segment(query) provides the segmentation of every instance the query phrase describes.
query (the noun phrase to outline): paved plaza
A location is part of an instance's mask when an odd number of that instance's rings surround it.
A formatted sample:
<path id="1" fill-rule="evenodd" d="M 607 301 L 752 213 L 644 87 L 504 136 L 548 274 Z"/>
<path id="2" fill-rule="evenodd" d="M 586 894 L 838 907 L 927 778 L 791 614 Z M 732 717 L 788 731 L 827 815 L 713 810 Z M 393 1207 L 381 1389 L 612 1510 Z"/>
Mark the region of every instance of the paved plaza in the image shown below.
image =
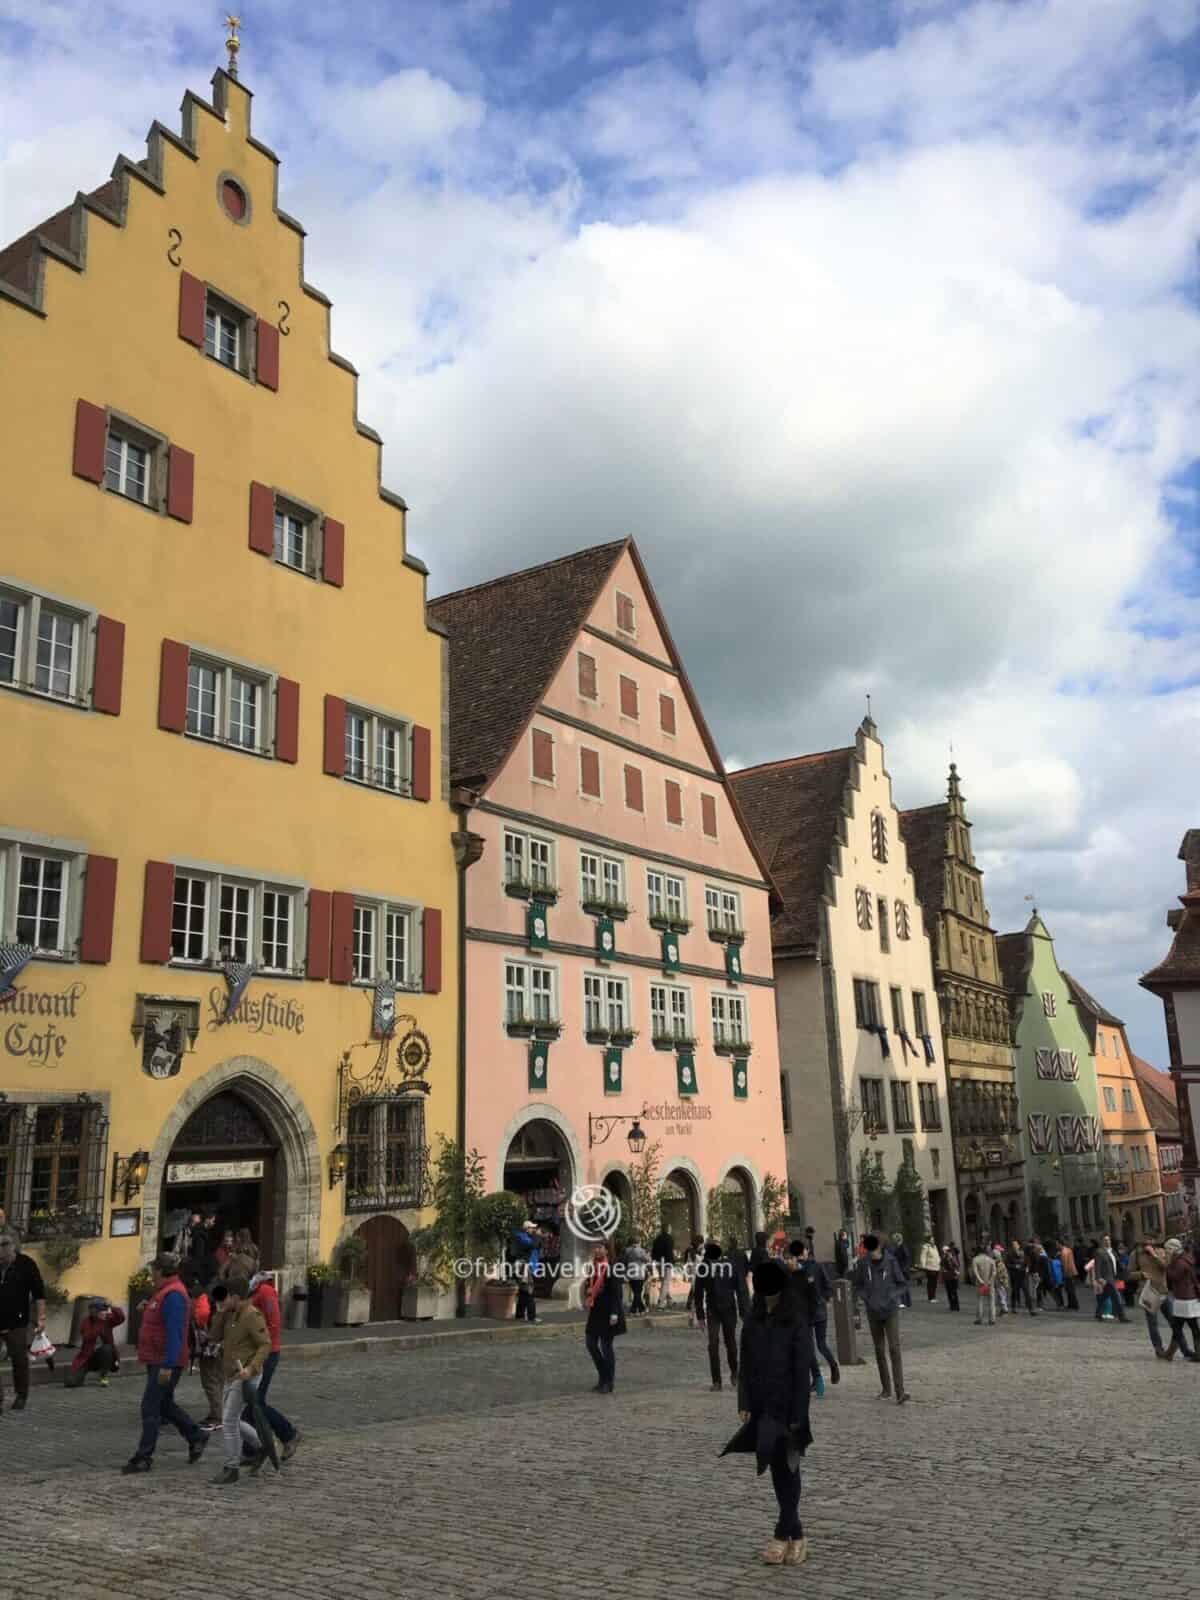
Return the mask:
<path id="1" fill-rule="evenodd" d="M 136 1441 L 139 1380 L 121 1377 L 108 1390 L 35 1388 L 29 1411 L 0 1418 L 0 1491 L 5 1509 L 0 1600 L 84 1593 L 92 1600 L 211 1600 L 215 1591 L 322 1600 L 558 1600 L 655 1600 L 670 1589 L 702 1598 L 788 1589 L 831 1600 L 929 1600 L 1010 1590 L 1029 1599 L 1168 1592 L 1179 1583 L 1178 1540 L 1194 1519 L 1200 1368 L 1154 1361 L 1139 1311 L 1127 1326 L 1094 1323 L 1089 1311 L 1005 1319 L 992 1331 L 919 1302 L 904 1318 L 906 1375 L 914 1402 L 903 1409 L 879 1400 L 873 1364 L 854 1369 L 815 1406 L 801 1509 L 813 1553 L 805 1568 L 770 1571 L 756 1561 L 774 1518 L 770 1487 L 746 1458 L 717 1459 L 736 1422 L 734 1395 L 709 1393 L 703 1335 L 680 1326 L 635 1329 L 619 1343 L 618 1394 L 597 1398 L 579 1330 L 513 1330 L 492 1341 L 284 1363 L 272 1399 L 299 1422 L 306 1440 L 288 1467 L 221 1491 L 208 1483 L 219 1462 L 220 1436 L 192 1469 L 178 1435 L 164 1436 L 153 1473 L 129 1480 L 116 1472 Z M 180 1397 L 202 1416 L 198 1380 L 185 1379 Z"/>

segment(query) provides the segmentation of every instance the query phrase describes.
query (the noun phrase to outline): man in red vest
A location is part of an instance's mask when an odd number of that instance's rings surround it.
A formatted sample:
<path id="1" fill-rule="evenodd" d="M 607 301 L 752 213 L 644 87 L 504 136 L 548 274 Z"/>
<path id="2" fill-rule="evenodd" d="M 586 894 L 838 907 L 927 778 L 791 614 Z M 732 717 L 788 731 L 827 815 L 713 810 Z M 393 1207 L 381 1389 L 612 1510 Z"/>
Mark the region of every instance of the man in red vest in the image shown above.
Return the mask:
<path id="1" fill-rule="evenodd" d="M 188 1464 L 198 1462 L 210 1438 L 174 1400 L 174 1391 L 189 1358 L 188 1343 L 190 1304 L 186 1289 L 178 1275 L 179 1257 L 162 1253 L 151 1266 L 154 1288 L 150 1298 L 142 1303 L 137 1353 L 146 1370 L 146 1382 L 141 1405 L 142 1433 L 136 1452 L 121 1469 L 124 1476 L 149 1471 L 163 1421 L 174 1425 L 188 1443 Z"/>

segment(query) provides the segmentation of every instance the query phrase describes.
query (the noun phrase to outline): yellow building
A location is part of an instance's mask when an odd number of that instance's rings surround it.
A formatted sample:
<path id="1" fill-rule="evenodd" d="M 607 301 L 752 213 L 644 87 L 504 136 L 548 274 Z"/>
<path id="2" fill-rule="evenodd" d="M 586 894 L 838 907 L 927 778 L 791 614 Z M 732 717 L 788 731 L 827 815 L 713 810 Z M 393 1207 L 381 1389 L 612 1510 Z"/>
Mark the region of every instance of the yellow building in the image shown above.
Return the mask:
<path id="1" fill-rule="evenodd" d="M 366 1229 L 375 1316 L 396 1315 L 408 1232 L 418 1221 L 428 1145 L 457 1130 L 458 887 L 444 769 L 445 640 L 424 621 L 425 567 L 406 553 L 405 504 L 380 486 L 381 439 L 356 418 L 356 371 L 330 348 L 330 302 L 303 279 L 303 229 L 276 207 L 278 159 L 250 134 L 250 92 L 221 70 L 210 103 L 186 95 L 180 137 L 155 123 L 144 162 L 117 160 L 112 179 L 0 253 L 0 330 L 11 476 L 0 543 L 0 740 L 0 1199 L 33 1248 L 56 1232 L 85 1241 L 63 1288 L 124 1299 L 128 1280 L 197 1205 L 252 1230 L 284 1293 L 352 1232 Z"/>

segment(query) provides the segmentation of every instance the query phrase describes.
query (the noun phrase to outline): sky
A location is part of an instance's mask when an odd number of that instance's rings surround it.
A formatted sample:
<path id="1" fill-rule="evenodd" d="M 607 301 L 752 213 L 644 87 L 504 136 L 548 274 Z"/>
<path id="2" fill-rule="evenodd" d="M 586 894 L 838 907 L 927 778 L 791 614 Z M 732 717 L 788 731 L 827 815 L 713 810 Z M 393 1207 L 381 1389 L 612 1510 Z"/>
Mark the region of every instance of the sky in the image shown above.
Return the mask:
<path id="1" fill-rule="evenodd" d="M 849 744 L 870 696 L 900 806 L 942 799 L 951 751 L 960 771 L 995 928 L 1020 928 L 1037 904 L 1064 966 L 1128 1023 L 1135 1050 L 1166 1065 L 1161 1005 L 1135 982 L 1168 948 L 1165 912 L 1185 886 L 1176 850 L 1197 809 L 1200 678 L 1200 10 L 1196 0 L 470 0 L 344 0 L 337 8 L 246 0 L 240 78 L 254 93 L 254 132 L 281 156 L 280 204 L 307 227 L 306 275 L 334 300 L 334 346 L 361 369 L 360 414 L 385 436 L 384 481 L 409 501 L 410 548 L 429 564 L 431 595 L 618 536 L 636 537 L 710 724 L 730 766 Z M 222 59 L 223 10 L 186 0 L 0 0 L 0 238 L 10 239 L 106 177 L 117 151 L 139 158 L 152 119 L 175 126 L 184 88 L 203 93 Z"/>

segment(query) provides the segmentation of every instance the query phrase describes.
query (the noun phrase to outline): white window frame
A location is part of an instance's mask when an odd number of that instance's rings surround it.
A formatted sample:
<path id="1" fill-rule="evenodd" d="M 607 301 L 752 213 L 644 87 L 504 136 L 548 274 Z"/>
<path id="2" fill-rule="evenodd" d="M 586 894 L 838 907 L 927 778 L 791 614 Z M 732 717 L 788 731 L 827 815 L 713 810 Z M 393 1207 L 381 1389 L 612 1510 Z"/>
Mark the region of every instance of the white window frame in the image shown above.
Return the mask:
<path id="1" fill-rule="evenodd" d="M 687 920 L 687 884 L 685 878 L 656 867 L 646 867 L 647 917 L 679 922 Z M 677 909 L 671 909 L 673 900 Z"/>
<path id="2" fill-rule="evenodd" d="M 713 1045 L 725 1044 L 734 1046 L 751 1044 L 749 1028 L 749 1009 L 746 996 L 740 992 L 720 991 L 712 990 L 710 994 L 710 1015 Z"/>
<path id="3" fill-rule="evenodd" d="M 13 944 L 33 942 L 35 955 L 38 960 L 73 961 L 77 956 L 82 909 L 81 881 L 86 852 L 45 845 L 19 835 L 1 835 L 0 840 L 0 941 Z M 20 936 L 18 929 L 22 866 L 26 860 L 60 864 L 62 871 L 57 945 L 43 945 Z"/>
<path id="4" fill-rule="evenodd" d="M 933 1037 L 929 1031 L 929 1019 L 927 998 L 925 991 L 911 990 L 914 1027 L 914 1032 L 917 1037 Z M 923 1030 L 920 1025 L 923 1021 L 925 1025 Z"/>
<path id="5" fill-rule="evenodd" d="M 43 700 L 77 706 L 87 706 L 92 696 L 82 685 L 90 685 L 94 656 L 95 611 L 43 592 L 0 581 L 0 600 L 16 607 L 17 617 L 12 680 L 0 680 L 0 688 L 32 694 Z M 71 662 L 67 694 L 38 685 L 41 622 L 44 614 L 64 620 L 72 629 Z"/>
<path id="6" fill-rule="evenodd" d="M 249 371 L 250 339 L 250 319 L 247 313 L 212 289 L 206 289 L 204 313 L 205 324 L 203 349 L 206 356 L 220 365 L 245 376 Z M 222 353 L 222 324 L 228 324 L 233 330 L 233 361 L 227 360 Z M 212 348 L 209 341 L 209 323 L 211 318 L 214 324 L 214 336 Z"/>
<path id="7" fill-rule="evenodd" d="M 351 982 L 353 986 L 374 987 L 377 982 L 390 978 L 399 990 L 418 993 L 422 987 L 423 958 L 421 906 L 409 901 L 355 893 L 353 900 L 351 967 Z M 404 969 L 400 977 L 387 966 L 387 920 L 394 916 L 401 920 L 406 928 Z M 359 973 L 353 943 L 360 922 L 371 929 L 370 973 Z"/>
<path id="8" fill-rule="evenodd" d="M 724 889 L 721 885 L 705 885 L 705 917 L 708 931 L 725 933 L 743 931 L 740 891 Z"/>
<path id="9" fill-rule="evenodd" d="M 202 648 L 188 646 L 185 736 L 202 742 L 261 757 L 270 757 L 273 747 L 276 675 L 259 668 L 217 655 Z M 216 732 L 208 733 L 192 727 L 192 670 L 212 672 L 217 686 L 215 720 Z M 255 743 L 249 744 L 233 737 L 234 689 L 235 680 L 248 684 L 256 691 L 257 705 Z"/>
<path id="10" fill-rule="evenodd" d="M 503 831 L 503 852 L 502 869 L 505 885 L 520 884 L 536 889 L 557 890 L 557 843 L 553 838 L 506 826 Z M 544 852 L 544 860 L 535 868 L 534 855 Z M 519 859 L 520 869 L 515 875 L 511 869 L 512 862 Z M 510 848 L 511 844 L 518 846 L 516 850 Z"/>
<path id="11" fill-rule="evenodd" d="M 154 506 L 156 482 L 157 448 L 154 443 L 119 421 L 109 417 L 106 430 L 104 487 L 107 491 L 146 506 Z M 145 457 L 143 493 L 131 492 L 129 484 L 130 451 L 138 451 Z M 115 481 L 110 481 L 110 474 L 114 474 L 114 468 L 109 456 L 115 451 L 118 458 L 115 468 Z"/>
<path id="12" fill-rule="evenodd" d="M 637 604 L 635 598 L 624 591 L 617 589 L 615 593 L 615 615 L 617 632 L 627 637 L 637 638 Z M 627 601 L 629 607 L 633 625 L 629 628 L 623 627 L 621 623 L 621 600 Z"/>
<path id="13" fill-rule="evenodd" d="M 250 899 L 250 935 L 247 956 L 259 972 L 280 976 L 303 976 L 306 944 L 305 892 L 301 885 L 238 871 L 208 868 L 180 862 L 173 864 L 175 879 L 172 885 L 170 929 L 171 952 L 168 964 L 179 968 L 211 969 L 239 957 L 223 952 L 220 944 L 221 900 L 225 889 L 247 891 Z M 201 884 L 205 890 L 201 917 L 201 956 L 175 955 L 175 927 L 176 883 L 182 878 Z M 288 963 L 284 965 L 266 962 L 265 915 L 267 893 L 284 898 L 289 902 L 288 927 Z"/>
<path id="14" fill-rule="evenodd" d="M 408 797 L 412 795 L 412 723 L 409 719 L 370 707 L 358 702 L 346 701 L 343 734 L 344 774 L 345 781 L 384 793 Z M 353 770 L 350 755 L 350 732 L 351 718 L 361 722 L 364 729 L 364 760 L 361 772 Z M 399 757 L 394 782 L 386 782 L 383 755 L 385 737 L 395 735 Z"/>
<path id="15" fill-rule="evenodd" d="M 1117 1105 L 1115 1091 L 1111 1086 L 1101 1085 L 1106 1110 L 1115 1113 L 1117 1109 Z"/>
<path id="16" fill-rule="evenodd" d="M 273 503 L 272 553 L 275 563 L 314 579 L 319 565 L 318 537 L 320 518 L 317 512 L 283 496 L 275 496 Z M 292 522 L 299 527 L 303 543 L 302 560 L 298 563 L 290 559 L 289 544 Z"/>
<path id="17" fill-rule="evenodd" d="M 691 987 L 684 985 L 653 982 L 650 986 L 650 1011 L 652 1035 L 654 1039 L 669 1038 L 675 1041 L 695 1039 Z"/>
<path id="18" fill-rule="evenodd" d="M 504 962 L 501 1000 L 502 1026 L 516 1025 L 558 1026 L 560 1022 L 560 977 L 557 965 L 506 958 Z M 509 1000 L 518 996 L 518 1010 L 513 1015 Z"/>
<path id="19" fill-rule="evenodd" d="M 633 997 L 631 981 L 627 976 L 604 972 L 586 971 L 582 976 L 584 1033 L 601 1031 L 610 1035 L 634 1031 Z M 597 1002 L 599 1007 L 599 1026 L 592 1020 L 596 1014 Z"/>
<path id="20" fill-rule="evenodd" d="M 875 978 L 852 978 L 852 998 L 854 1003 L 856 1026 L 861 1029 L 865 1029 L 872 1025 L 884 1025 L 884 1016 L 881 987 Z M 870 1003 L 868 1011 L 874 1015 L 868 1015 L 865 1019 L 859 1015 L 858 997 L 860 984 L 864 986 Z"/>
<path id="21" fill-rule="evenodd" d="M 581 848 L 579 858 L 581 904 L 592 903 L 628 907 L 626 867 L 624 860 L 601 852 Z M 596 862 L 596 874 L 589 874 L 587 867 L 588 860 Z M 594 894 L 589 887 L 589 881 L 595 885 Z"/>

